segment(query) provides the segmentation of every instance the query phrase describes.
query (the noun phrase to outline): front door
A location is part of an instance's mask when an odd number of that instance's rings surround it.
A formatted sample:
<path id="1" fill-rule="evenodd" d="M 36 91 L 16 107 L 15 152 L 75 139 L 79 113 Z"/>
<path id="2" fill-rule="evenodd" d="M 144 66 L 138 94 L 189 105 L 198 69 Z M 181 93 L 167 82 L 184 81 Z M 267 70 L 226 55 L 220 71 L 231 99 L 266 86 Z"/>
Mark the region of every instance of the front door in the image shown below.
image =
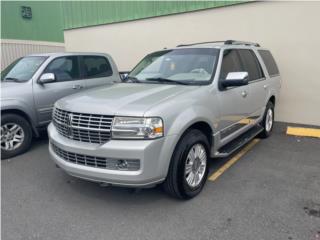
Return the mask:
<path id="1" fill-rule="evenodd" d="M 247 122 L 246 124 L 246 119 L 250 114 L 250 103 L 248 99 L 250 95 L 250 89 L 248 85 L 244 85 L 246 86 L 233 87 L 222 89 L 218 92 L 218 98 L 220 109 L 220 115 L 218 125 L 218 129 L 220 133 L 220 140 L 221 145 L 225 144 L 246 130 Z M 238 50 L 236 49 L 228 49 L 223 51 L 223 56 L 219 79 L 223 80 L 226 79 L 228 73 L 233 72 L 244 72 L 243 67 L 240 60 Z"/>
<path id="2" fill-rule="evenodd" d="M 46 68 L 43 73 L 53 73 L 55 77 L 55 81 L 50 83 L 43 84 L 35 83 L 33 84 L 35 105 L 37 110 L 38 122 L 42 125 L 46 125 L 51 121 L 52 113 L 53 106 L 56 101 L 61 98 L 78 92 L 86 88 L 85 81 L 80 79 L 80 71 L 79 58 L 76 56 L 64 56 L 53 59 Z"/>
<path id="3" fill-rule="evenodd" d="M 249 122 L 253 124 L 263 115 L 266 104 L 267 99 L 267 88 L 266 79 L 262 70 L 262 68 L 253 50 L 247 49 L 239 49 L 240 59 L 242 63 L 244 71 L 248 72 L 249 79 L 250 95 L 248 98 L 249 99 L 250 115 L 248 118 Z"/>

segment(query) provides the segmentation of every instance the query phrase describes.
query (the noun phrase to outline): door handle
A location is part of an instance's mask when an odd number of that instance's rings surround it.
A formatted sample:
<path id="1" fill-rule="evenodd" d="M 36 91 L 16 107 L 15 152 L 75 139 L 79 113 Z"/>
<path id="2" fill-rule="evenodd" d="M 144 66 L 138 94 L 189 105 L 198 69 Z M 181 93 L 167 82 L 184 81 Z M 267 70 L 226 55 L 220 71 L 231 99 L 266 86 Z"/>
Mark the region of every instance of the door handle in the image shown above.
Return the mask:
<path id="1" fill-rule="evenodd" d="M 82 85 L 76 84 L 77 85 L 73 85 L 72 88 L 73 89 L 82 89 L 84 87 Z"/>
<path id="2" fill-rule="evenodd" d="M 244 98 L 249 94 L 245 91 L 241 91 L 243 92 L 241 94 L 243 98 L 244 96 Z"/>
<path id="3" fill-rule="evenodd" d="M 267 87 L 269 86 L 265 84 L 263 87 L 265 89 L 269 88 Z"/>

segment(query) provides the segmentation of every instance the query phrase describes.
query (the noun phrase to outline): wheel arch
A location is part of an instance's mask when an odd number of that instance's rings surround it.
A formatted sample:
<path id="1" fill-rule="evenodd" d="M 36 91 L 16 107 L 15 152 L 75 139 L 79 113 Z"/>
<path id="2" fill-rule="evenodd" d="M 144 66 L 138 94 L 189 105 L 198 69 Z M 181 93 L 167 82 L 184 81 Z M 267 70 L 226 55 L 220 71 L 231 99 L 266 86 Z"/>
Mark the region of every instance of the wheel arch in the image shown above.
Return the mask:
<path id="1" fill-rule="evenodd" d="M 271 95 L 268 101 L 268 102 L 272 102 L 275 107 L 276 102 L 276 99 L 274 95 Z"/>
<path id="2" fill-rule="evenodd" d="M 15 114 L 20 116 L 27 120 L 31 127 L 32 127 L 32 131 L 35 136 L 38 137 L 39 135 L 39 133 L 34 124 L 31 118 L 27 113 L 22 110 L 18 109 L 4 109 L 2 110 L 1 111 L 1 115 L 8 114 Z"/>
<path id="3" fill-rule="evenodd" d="M 192 129 L 196 129 L 201 131 L 207 138 L 209 142 L 210 146 L 211 147 L 213 139 L 213 130 L 209 124 L 209 123 L 203 120 L 198 120 L 200 121 L 197 121 L 188 126 L 183 133 L 180 138 L 181 139 L 188 130 Z"/>
<path id="4" fill-rule="evenodd" d="M 213 148 L 214 142 L 214 137 L 213 135 L 214 131 L 208 122 L 209 121 L 207 121 L 203 119 L 196 119 L 198 120 L 191 121 L 187 124 L 185 126 L 182 130 L 181 128 L 181 134 L 179 134 L 175 144 L 174 145 L 171 152 L 173 153 L 183 137 L 184 137 L 187 132 L 192 129 L 196 129 L 200 131 L 207 137 L 209 144 L 209 153 L 211 156 L 211 152 Z"/>

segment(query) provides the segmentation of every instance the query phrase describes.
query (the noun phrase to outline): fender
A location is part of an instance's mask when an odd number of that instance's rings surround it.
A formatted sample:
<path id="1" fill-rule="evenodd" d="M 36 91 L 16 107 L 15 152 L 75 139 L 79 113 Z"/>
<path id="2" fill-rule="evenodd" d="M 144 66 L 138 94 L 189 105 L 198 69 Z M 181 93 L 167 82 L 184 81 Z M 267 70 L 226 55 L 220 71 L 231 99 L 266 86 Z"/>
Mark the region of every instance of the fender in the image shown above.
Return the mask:
<path id="1" fill-rule="evenodd" d="M 210 151 L 214 153 L 213 147 L 217 138 L 215 138 L 215 134 L 217 131 L 217 126 L 218 116 L 215 116 L 211 113 L 218 112 L 214 103 L 211 110 L 207 108 L 202 105 L 198 105 L 187 108 L 181 112 L 179 114 L 174 120 L 167 130 L 167 136 L 175 136 L 172 146 L 166 146 L 165 149 L 169 149 L 169 156 L 172 156 L 175 148 L 184 133 L 188 129 L 194 124 L 200 122 L 204 122 L 208 124 L 211 128 L 212 132 L 212 142 Z M 166 173 L 169 167 L 170 161 L 168 161 L 167 166 L 166 167 Z"/>
<path id="2" fill-rule="evenodd" d="M 1 112 L 10 111 L 16 111 L 21 112 L 29 119 L 27 119 L 31 125 L 33 131 L 38 138 L 39 134 L 39 133 L 36 127 L 37 127 L 37 117 L 36 112 L 35 112 L 33 107 L 29 106 L 26 102 L 16 99 L 2 99 L 1 102 Z"/>
<path id="3" fill-rule="evenodd" d="M 212 132 L 216 132 L 216 128 L 218 120 L 218 116 L 215 116 L 211 113 L 215 112 L 219 112 L 213 108 L 216 106 L 212 106 L 213 109 L 209 109 L 204 106 L 198 105 L 197 106 L 193 106 L 186 109 L 179 113 L 179 115 L 175 118 L 173 122 L 167 131 L 167 136 L 174 135 L 178 135 L 182 136 L 183 133 L 192 125 L 198 122 L 204 122 L 208 124 L 211 128 Z"/>

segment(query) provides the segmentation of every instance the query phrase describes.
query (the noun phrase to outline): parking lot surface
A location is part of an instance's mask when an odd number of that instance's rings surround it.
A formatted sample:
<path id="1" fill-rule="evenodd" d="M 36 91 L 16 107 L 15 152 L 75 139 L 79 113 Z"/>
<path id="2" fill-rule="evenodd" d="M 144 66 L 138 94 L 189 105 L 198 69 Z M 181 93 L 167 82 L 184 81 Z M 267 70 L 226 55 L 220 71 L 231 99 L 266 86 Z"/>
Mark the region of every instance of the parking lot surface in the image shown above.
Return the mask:
<path id="1" fill-rule="evenodd" d="M 1 175 L 2 185 L 2 240 L 52 240 L 75 239 L 79 240 L 134 239 L 180 239 L 265 240 L 291 239 L 304 240 L 320 240 L 320 139 L 287 136 L 283 124 L 277 124 L 271 137 L 258 143 L 238 161 L 214 181 L 208 181 L 201 194 L 190 201 L 181 201 L 170 198 L 162 191 L 160 187 L 134 192 L 127 188 L 101 187 L 96 184 L 68 176 L 60 169 L 56 168 L 47 151 L 47 137 L 35 141 L 33 148 L 27 153 L 12 159 L 2 161 Z M 229 159 L 213 159 L 210 168 L 211 175 Z"/>

